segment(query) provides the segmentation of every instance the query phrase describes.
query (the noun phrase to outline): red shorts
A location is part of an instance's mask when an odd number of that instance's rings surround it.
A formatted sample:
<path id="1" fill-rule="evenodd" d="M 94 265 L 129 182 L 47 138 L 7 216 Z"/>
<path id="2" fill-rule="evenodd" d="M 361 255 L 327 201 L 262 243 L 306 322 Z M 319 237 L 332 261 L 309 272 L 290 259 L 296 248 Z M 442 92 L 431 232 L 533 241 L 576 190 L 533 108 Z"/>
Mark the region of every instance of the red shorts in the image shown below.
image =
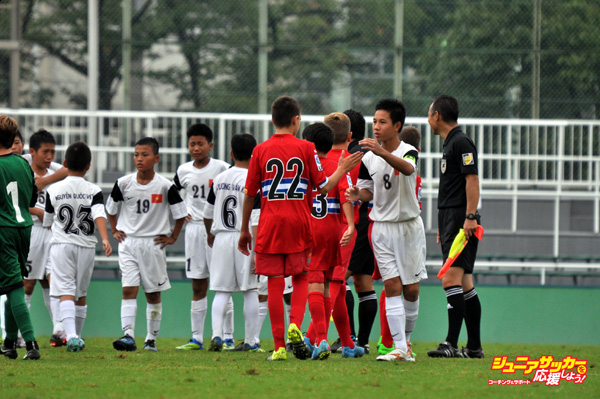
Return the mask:
<path id="1" fill-rule="evenodd" d="M 256 274 L 267 276 L 293 276 L 308 271 L 308 266 L 311 253 L 311 249 L 307 249 L 301 252 L 286 254 L 274 254 L 256 253 Z"/>
<path id="2" fill-rule="evenodd" d="M 330 281 L 345 282 L 345 276 L 347 268 L 340 265 L 334 267 L 327 270 L 309 270 L 309 283 L 320 283 L 322 284 L 326 281 Z"/>

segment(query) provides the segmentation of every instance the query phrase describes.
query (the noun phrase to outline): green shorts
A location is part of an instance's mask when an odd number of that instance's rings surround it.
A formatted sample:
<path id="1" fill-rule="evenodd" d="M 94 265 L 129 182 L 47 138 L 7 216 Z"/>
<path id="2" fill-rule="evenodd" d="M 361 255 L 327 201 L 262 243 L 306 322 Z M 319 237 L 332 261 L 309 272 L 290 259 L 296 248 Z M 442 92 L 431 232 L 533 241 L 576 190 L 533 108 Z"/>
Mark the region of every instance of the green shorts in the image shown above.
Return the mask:
<path id="1" fill-rule="evenodd" d="M 23 278 L 27 273 L 26 263 L 28 255 L 30 244 L 31 226 L 23 228 L 0 227 L 0 295 L 5 294 L 23 285 Z"/>

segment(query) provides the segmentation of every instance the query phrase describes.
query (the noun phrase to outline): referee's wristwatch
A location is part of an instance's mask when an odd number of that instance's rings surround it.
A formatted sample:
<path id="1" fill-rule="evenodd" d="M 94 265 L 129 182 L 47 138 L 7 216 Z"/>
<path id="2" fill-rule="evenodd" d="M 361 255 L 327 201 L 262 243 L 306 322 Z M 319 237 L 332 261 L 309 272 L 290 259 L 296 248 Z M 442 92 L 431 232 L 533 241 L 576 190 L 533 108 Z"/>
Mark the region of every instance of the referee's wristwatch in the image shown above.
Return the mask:
<path id="1" fill-rule="evenodd" d="M 465 218 L 471 220 L 476 220 L 476 215 L 472 213 L 467 213 L 469 214 L 466 214 Z"/>

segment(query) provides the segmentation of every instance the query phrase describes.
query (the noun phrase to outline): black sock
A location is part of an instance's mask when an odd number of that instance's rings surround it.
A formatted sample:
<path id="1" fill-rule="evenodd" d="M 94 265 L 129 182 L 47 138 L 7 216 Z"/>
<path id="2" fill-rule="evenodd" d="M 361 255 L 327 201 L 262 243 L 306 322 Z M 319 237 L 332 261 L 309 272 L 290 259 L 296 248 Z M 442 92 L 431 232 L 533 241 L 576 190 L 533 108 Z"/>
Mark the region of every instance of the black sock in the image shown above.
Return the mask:
<path id="1" fill-rule="evenodd" d="M 446 339 L 454 348 L 458 347 L 458 340 L 465 312 L 465 302 L 461 286 L 453 286 L 445 289 L 448 305 L 448 318 L 449 322 L 448 329 L 448 334 Z"/>
<path id="2" fill-rule="evenodd" d="M 350 325 L 351 333 L 352 336 L 356 337 L 355 327 L 354 320 L 354 297 L 351 289 L 348 289 L 349 286 L 346 283 L 346 302 L 348 313 Z"/>
<path id="3" fill-rule="evenodd" d="M 473 350 L 478 350 L 481 346 L 480 332 L 481 312 L 481 306 L 475 287 L 464 294 L 465 312 L 464 317 L 468 335 L 467 348 Z"/>
<path id="4" fill-rule="evenodd" d="M 358 311 L 359 321 L 359 327 L 358 342 L 359 346 L 363 346 L 369 343 L 369 339 L 373 324 L 377 314 L 378 306 L 377 297 L 375 291 L 370 291 L 366 292 L 362 292 L 358 293 L 359 301 L 359 307 Z"/>

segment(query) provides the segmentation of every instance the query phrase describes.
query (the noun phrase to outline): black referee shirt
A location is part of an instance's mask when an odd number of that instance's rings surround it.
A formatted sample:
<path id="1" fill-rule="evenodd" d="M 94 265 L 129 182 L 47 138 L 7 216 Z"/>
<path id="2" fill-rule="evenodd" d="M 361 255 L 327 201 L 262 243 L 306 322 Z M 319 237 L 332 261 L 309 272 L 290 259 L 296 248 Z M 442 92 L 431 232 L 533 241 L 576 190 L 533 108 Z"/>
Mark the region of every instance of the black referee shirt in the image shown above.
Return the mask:
<path id="1" fill-rule="evenodd" d="M 466 184 L 465 175 L 470 174 L 478 174 L 478 159 L 477 150 L 472 140 L 457 126 L 448 133 L 443 145 L 443 156 L 440 165 L 440 180 L 438 196 L 438 209 L 447 208 L 466 207 L 467 202 L 466 193 Z"/>

